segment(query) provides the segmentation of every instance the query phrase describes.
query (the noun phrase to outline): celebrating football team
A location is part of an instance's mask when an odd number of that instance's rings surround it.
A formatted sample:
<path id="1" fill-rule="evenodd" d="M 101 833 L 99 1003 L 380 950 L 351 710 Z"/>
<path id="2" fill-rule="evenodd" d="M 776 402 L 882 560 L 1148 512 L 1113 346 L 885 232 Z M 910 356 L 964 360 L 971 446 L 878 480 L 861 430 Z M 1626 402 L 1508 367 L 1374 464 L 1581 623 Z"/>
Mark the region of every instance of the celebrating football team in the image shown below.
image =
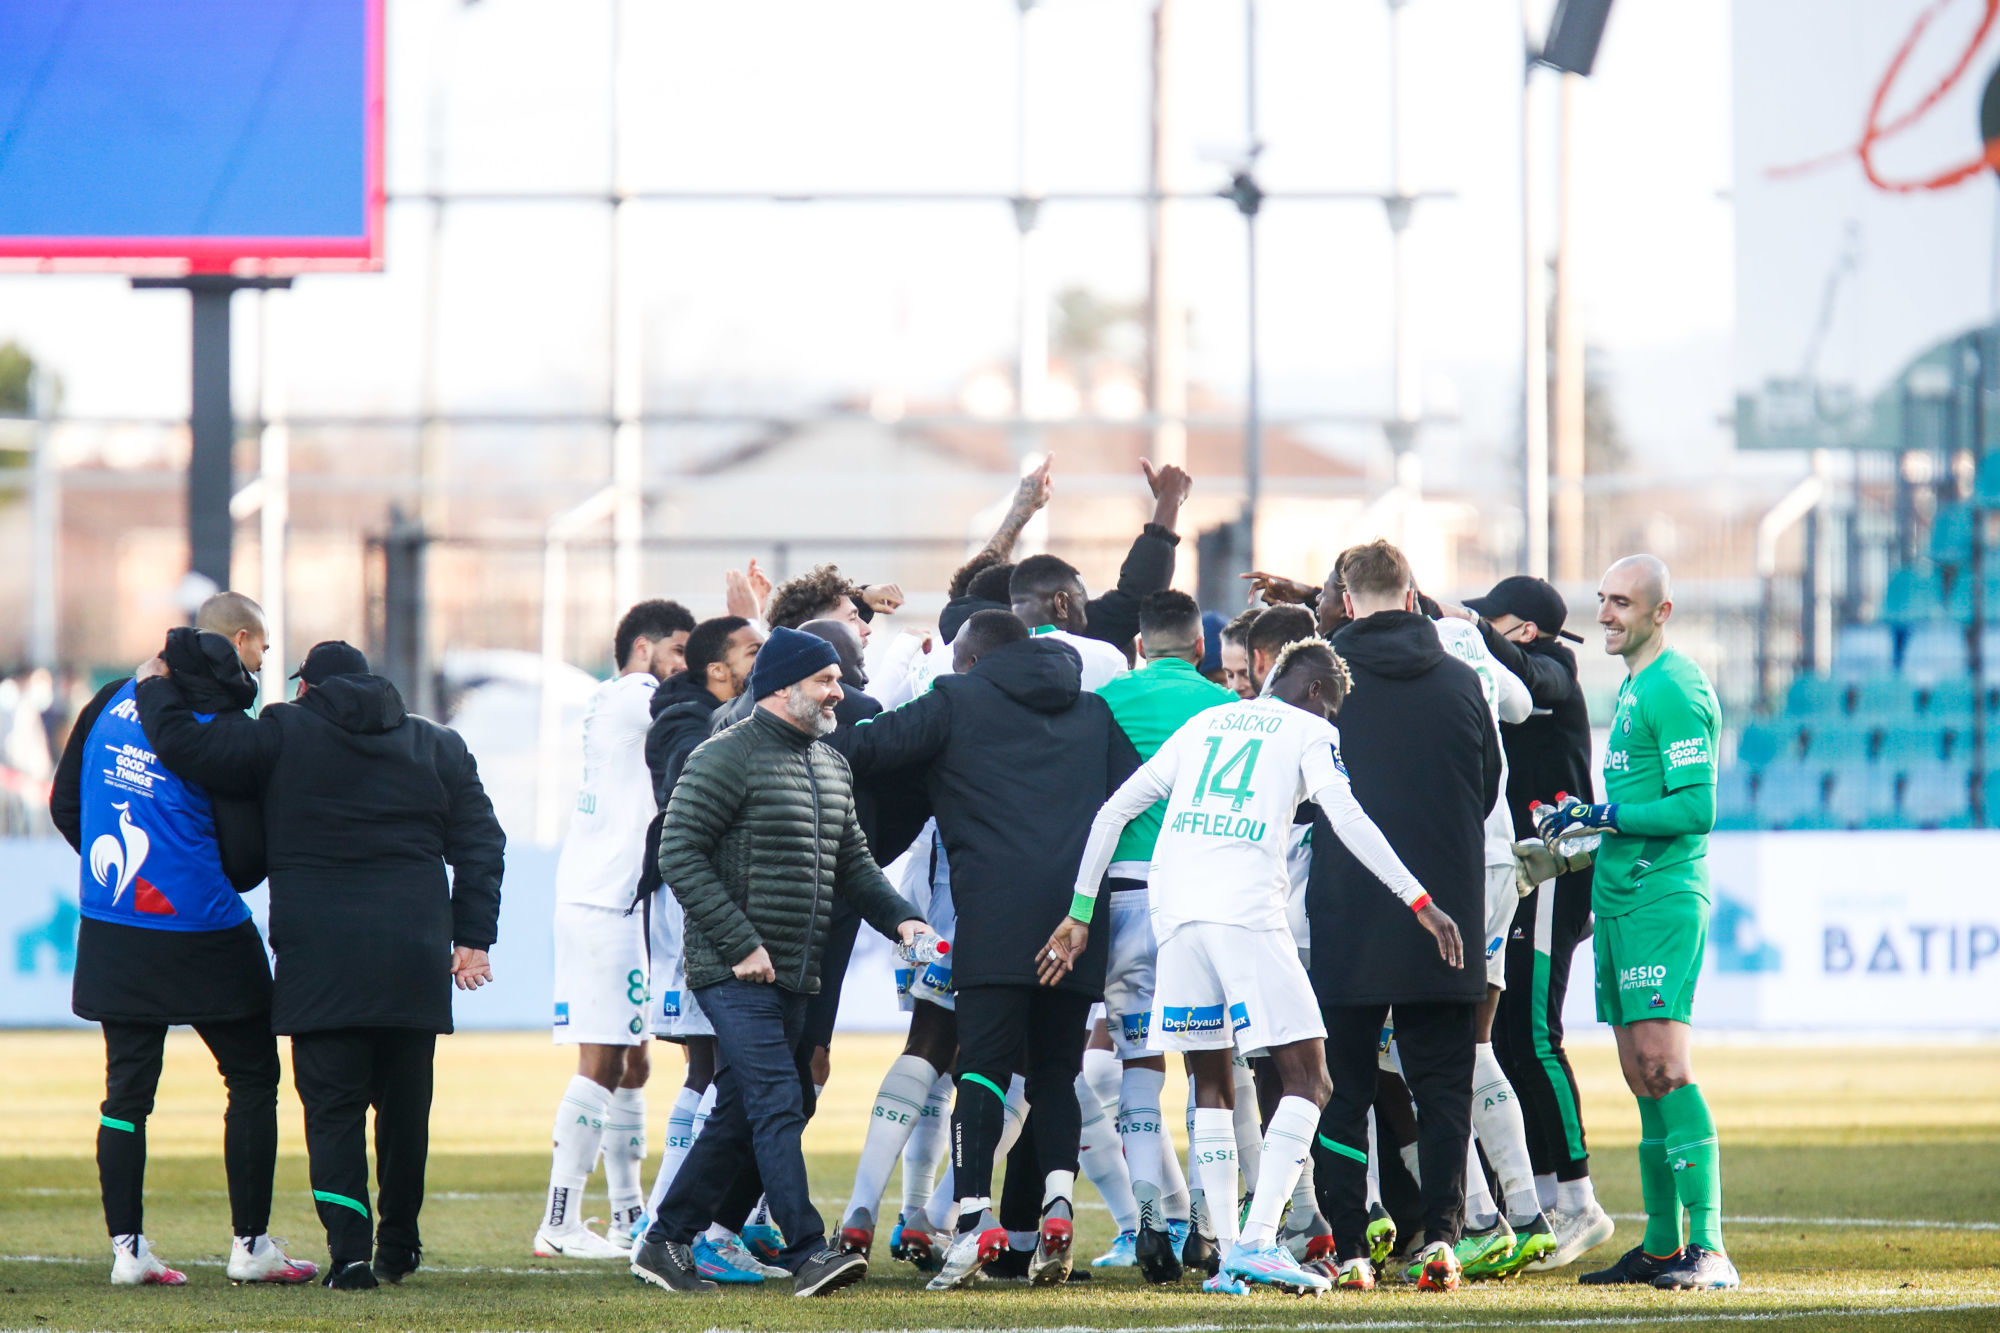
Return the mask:
<path id="1" fill-rule="evenodd" d="M 1599 782 L 1563 597 L 1544 579 L 1514 575 L 1461 605 L 1425 595 L 1402 551 L 1382 540 L 1350 547 L 1318 584 L 1261 571 L 1243 575 L 1260 605 L 1228 621 L 1171 587 L 1187 472 L 1143 465 L 1155 504 L 1110 589 L 1093 598 L 1076 568 L 1052 553 L 1014 559 L 1018 536 L 1054 488 L 1047 462 L 1024 478 L 993 538 L 953 577 L 936 629 L 893 632 L 904 591 L 823 566 L 775 586 L 754 564 L 724 579 L 728 615 L 700 621 L 674 600 L 639 602 L 608 633 L 617 673 L 590 697 L 579 795 L 555 874 L 553 1034 L 577 1059 L 555 1111 L 549 1183 L 532 1253 L 610 1262 L 668 1294 L 781 1281 L 812 1297 L 862 1281 L 881 1248 L 946 1293 L 994 1279 L 1054 1286 L 1113 1268 L 1219 1296 L 1369 1290 L 1392 1280 L 1432 1292 L 1575 1265 L 1615 1232 L 1596 1196 L 1561 1021 L 1574 950 L 1592 939 L 1596 1002 L 1639 1110 L 1645 1225 L 1637 1245 L 1578 1280 L 1682 1290 L 1737 1286 L 1722 1234 L 1718 1128 L 1693 1072 L 1691 1030 L 1707 920 L 1720 710 L 1703 669 L 1670 644 L 1670 571 L 1647 554 L 1616 561 L 1596 588 L 1604 651 L 1625 663 Z M 81 716 L 57 772 L 51 813 L 84 862 L 76 1011 L 105 1027 L 108 1078 L 97 1148 L 116 1284 L 182 1284 L 143 1234 L 145 1135 L 167 1025 L 194 1024 L 229 1086 L 230 1279 L 367 1289 L 417 1272 L 434 1041 L 450 1029 L 449 988 L 485 985 L 497 931 L 502 836 L 463 741 L 419 717 L 350 645 L 322 643 L 304 658 L 296 700 L 247 715 L 266 638 L 257 604 L 226 592 Z M 908 1040 L 876 1090 L 846 1208 L 829 1228 L 800 1143 L 831 1073 L 840 988 L 862 926 L 890 940 L 893 984 L 909 1017 Z M 275 1145 L 276 1033 L 290 1037 L 327 1265 L 292 1259 L 266 1233 Z M 1088 1263 L 1075 1253 L 1079 1174 L 1102 1196 L 1120 1234 Z M 645 1085 L 670 1044 L 677 1087 L 651 1184 Z M 269 875 L 274 976 L 237 895 Z M 1171 1056 L 1188 1082 L 1185 1147 L 1161 1112 Z M 609 1194 L 596 1230 L 585 1197 L 600 1160 Z M 372 1196 L 363 1147 L 372 1107 L 379 1172 Z"/>

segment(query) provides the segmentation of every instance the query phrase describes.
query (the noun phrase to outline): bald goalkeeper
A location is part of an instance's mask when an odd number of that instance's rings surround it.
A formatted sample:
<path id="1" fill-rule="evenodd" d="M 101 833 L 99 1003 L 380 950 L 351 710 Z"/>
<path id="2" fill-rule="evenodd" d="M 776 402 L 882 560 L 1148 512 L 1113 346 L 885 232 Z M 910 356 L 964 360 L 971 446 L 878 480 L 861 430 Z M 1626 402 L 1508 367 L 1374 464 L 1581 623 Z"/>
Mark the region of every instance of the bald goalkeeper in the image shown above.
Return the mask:
<path id="1" fill-rule="evenodd" d="M 1640 1170 L 1647 1220 L 1643 1240 L 1610 1267 L 1580 1278 L 1586 1284 L 1646 1284 L 1669 1290 L 1735 1288 L 1740 1280 L 1723 1247 L 1717 1127 L 1691 1070 L 1692 1002 L 1703 959 L 1710 898 L 1706 840 L 1715 820 L 1719 708 L 1710 681 L 1694 660 L 1667 645 L 1666 629 L 1674 608 L 1669 571 L 1657 557 L 1636 554 L 1614 563 L 1600 581 L 1598 622 L 1605 632 L 1605 652 L 1623 658 L 1628 673 L 1619 690 L 1605 756 L 1603 805 L 1567 798 L 1539 810 L 1536 829 L 1547 842 L 1598 834 L 1593 892 L 1598 1017 L 1614 1026 L 1621 1067 L 1641 1115 Z"/>

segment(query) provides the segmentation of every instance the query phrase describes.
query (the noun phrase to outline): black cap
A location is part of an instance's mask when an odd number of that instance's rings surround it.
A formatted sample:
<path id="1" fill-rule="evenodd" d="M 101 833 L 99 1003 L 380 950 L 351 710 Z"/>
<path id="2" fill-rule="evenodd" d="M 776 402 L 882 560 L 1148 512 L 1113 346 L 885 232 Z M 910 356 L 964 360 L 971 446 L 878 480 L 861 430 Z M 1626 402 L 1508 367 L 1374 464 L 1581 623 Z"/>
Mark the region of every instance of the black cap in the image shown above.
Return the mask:
<path id="1" fill-rule="evenodd" d="M 316 685 L 334 675 L 363 675 L 369 672 L 368 661 L 362 652 L 344 641 L 325 641 L 315 645 L 308 651 L 300 668 L 292 674 L 292 679 L 303 679 L 308 685 Z"/>
<path id="2" fill-rule="evenodd" d="M 1581 636 L 1562 629 L 1567 613 L 1566 603 L 1554 586 L 1545 580 L 1526 575 L 1503 577 L 1485 597 L 1466 600 L 1465 606 L 1485 618 L 1510 615 L 1535 624 L 1539 632 L 1546 636 L 1558 636 L 1581 643 Z"/>

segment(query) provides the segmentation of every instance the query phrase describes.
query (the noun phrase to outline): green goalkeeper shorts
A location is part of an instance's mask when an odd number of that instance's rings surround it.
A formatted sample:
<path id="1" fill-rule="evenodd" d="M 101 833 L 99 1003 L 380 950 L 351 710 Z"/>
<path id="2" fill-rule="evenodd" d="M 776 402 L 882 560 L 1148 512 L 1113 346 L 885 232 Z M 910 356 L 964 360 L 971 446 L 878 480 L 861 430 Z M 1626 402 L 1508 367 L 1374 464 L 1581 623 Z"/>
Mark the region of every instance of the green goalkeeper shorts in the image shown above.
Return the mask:
<path id="1" fill-rule="evenodd" d="M 1691 1022 L 1693 1000 L 1704 956 L 1709 903 L 1703 895 L 1692 891 L 1670 893 L 1619 916 L 1596 919 L 1594 927 L 1597 1017 L 1618 1027 L 1653 1018 Z"/>

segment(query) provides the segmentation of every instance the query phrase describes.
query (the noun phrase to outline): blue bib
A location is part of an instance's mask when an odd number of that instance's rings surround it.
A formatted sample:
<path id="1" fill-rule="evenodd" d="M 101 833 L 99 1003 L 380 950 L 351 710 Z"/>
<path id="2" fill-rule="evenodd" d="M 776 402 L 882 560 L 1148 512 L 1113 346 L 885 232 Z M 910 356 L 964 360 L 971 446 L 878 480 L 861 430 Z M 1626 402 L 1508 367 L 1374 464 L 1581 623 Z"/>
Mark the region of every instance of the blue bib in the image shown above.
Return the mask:
<path id="1" fill-rule="evenodd" d="M 149 929 L 184 931 L 211 931 L 233 927 L 251 916 L 222 869 L 210 796 L 203 788 L 180 780 L 157 760 L 140 725 L 134 683 L 128 680 L 98 716 L 85 742 L 80 783 L 83 852 L 80 880 L 80 909 L 85 917 Z M 205 724 L 214 715 L 196 715 Z"/>

